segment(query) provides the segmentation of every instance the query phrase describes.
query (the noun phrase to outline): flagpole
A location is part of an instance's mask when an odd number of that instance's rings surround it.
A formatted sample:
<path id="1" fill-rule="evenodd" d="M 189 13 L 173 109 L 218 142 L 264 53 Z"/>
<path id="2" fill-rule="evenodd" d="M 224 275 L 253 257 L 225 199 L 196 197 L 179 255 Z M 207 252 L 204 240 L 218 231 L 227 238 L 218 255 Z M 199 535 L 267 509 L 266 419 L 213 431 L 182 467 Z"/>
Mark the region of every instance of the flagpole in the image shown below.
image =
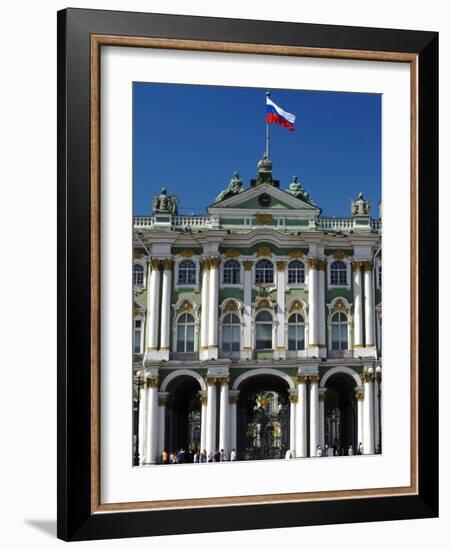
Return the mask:
<path id="1" fill-rule="evenodd" d="M 268 160 L 269 158 L 269 143 L 270 137 L 269 128 L 269 124 L 266 120 L 266 149 L 265 153 Z M 266 92 L 266 97 L 270 97 L 270 92 Z"/>

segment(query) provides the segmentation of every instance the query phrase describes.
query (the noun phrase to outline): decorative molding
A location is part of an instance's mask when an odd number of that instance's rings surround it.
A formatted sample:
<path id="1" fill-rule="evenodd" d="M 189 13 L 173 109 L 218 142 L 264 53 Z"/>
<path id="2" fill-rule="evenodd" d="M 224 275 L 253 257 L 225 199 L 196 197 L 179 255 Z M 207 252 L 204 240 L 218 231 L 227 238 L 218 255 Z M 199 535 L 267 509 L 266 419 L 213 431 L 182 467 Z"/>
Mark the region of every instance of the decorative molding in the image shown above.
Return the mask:
<path id="1" fill-rule="evenodd" d="M 320 271 L 325 271 L 327 267 L 327 262 L 324 260 L 318 260 L 317 263 L 317 269 Z"/>
<path id="2" fill-rule="evenodd" d="M 291 395 L 290 393 L 289 398 L 290 403 L 292 403 L 296 404 L 298 401 L 298 395 L 292 394 Z"/>
<path id="3" fill-rule="evenodd" d="M 358 391 L 355 393 L 355 397 L 357 401 L 363 401 L 364 399 L 364 392 L 360 391 Z"/>
<path id="4" fill-rule="evenodd" d="M 313 269 L 318 270 L 319 268 L 320 260 L 319 260 L 315 258 L 308 258 L 307 264 L 310 269 Z"/>
<path id="5" fill-rule="evenodd" d="M 352 267 L 354 272 L 357 272 L 362 270 L 364 265 L 364 262 L 360 261 L 353 261 L 352 263 Z"/>
<path id="6" fill-rule="evenodd" d="M 309 378 L 307 375 L 299 375 L 298 374 L 297 379 L 298 384 L 303 384 L 308 382 Z"/>
<path id="7" fill-rule="evenodd" d="M 372 261 L 365 261 L 363 262 L 362 263 L 363 269 L 366 271 L 372 271 L 374 265 Z"/>
<path id="8" fill-rule="evenodd" d="M 340 312 L 346 312 L 346 308 L 347 310 L 345 303 L 340 299 L 338 299 L 334 304 L 333 308 L 331 309 L 331 313 Z"/>
<path id="9" fill-rule="evenodd" d="M 294 250 L 293 250 L 289 253 L 289 257 L 293 259 L 298 259 L 303 258 L 305 254 L 300 250 L 298 249 Z"/>
<path id="10" fill-rule="evenodd" d="M 149 388 L 156 387 L 156 389 L 159 385 L 159 378 L 157 377 L 151 377 L 146 379 L 146 387 Z"/>
<path id="11" fill-rule="evenodd" d="M 205 270 L 209 270 L 210 268 L 210 260 L 209 258 L 205 258 L 201 260 L 200 261 L 200 266 Z"/>
<path id="12" fill-rule="evenodd" d="M 294 299 L 289 309 L 289 313 L 296 312 L 302 312 L 304 311 L 303 304 L 299 299 Z"/>
<path id="13" fill-rule="evenodd" d="M 193 257 L 194 253 L 192 250 L 188 249 L 183 249 L 179 254 L 179 256 L 186 257 L 184 258 L 189 258 Z"/>
<path id="14" fill-rule="evenodd" d="M 154 270 L 159 270 L 161 266 L 161 261 L 157 259 L 151 259 L 150 261 L 151 269 Z"/>
<path id="15" fill-rule="evenodd" d="M 333 258 L 336 260 L 342 260 L 346 258 L 347 256 L 347 255 L 344 251 L 340 250 L 338 250 L 333 254 Z"/>
<path id="16" fill-rule="evenodd" d="M 226 304 L 224 310 L 224 312 L 238 312 L 239 310 L 239 306 L 237 302 L 235 300 L 231 299 Z"/>
<path id="17" fill-rule="evenodd" d="M 277 270 L 280 271 L 285 271 L 287 264 L 287 262 L 285 261 L 278 261 L 276 262 Z"/>
<path id="18" fill-rule="evenodd" d="M 253 266 L 253 261 L 248 260 L 244 260 L 246 261 L 243 261 L 244 271 L 251 271 Z"/>
<path id="19" fill-rule="evenodd" d="M 219 267 L 220 263 L 220 258 L 218 257 L 212 257 L 210 258 L 209 259 L 210 265 L 210 269 L 217 268 Z"/>
<path id="20" fill-rule="evenodd" d="M 173 260 L 169 259 L 163 259 L 161 262 L 161 264 L 164 270 L 169 270 L 170 272 L 173 268 L 174 263 Z"/>

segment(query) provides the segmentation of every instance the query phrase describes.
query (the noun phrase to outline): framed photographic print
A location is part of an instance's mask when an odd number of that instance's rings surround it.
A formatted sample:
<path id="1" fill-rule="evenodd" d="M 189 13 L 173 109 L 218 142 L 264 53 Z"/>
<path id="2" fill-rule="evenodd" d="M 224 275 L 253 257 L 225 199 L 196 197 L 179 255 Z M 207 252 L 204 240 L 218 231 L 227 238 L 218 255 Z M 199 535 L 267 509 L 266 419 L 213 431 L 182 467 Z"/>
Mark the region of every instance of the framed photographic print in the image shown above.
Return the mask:
<path id="1" fill-rule="evenodd" d="M 431 517 L 438 514 L 437 449 L 437 116 L 438 40 L 437 33 L 135 13 L 69 9 L 58 13 L 59 343 L 58 400 L 58 537 L 73 540 Z"/>

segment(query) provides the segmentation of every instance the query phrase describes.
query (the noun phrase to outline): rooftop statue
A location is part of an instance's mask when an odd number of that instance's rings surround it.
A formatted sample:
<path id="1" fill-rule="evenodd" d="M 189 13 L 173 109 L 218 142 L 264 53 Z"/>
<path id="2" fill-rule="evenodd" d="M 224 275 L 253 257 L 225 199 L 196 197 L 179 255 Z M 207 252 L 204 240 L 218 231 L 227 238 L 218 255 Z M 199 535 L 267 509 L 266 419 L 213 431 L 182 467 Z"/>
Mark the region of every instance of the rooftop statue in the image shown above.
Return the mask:
<path id="1" fill-rule="evenodd" d="M 214 203 L 220 202 L 230 197 L 240 193 L 244 191 L 243 183 L 238 172 L 234 172 L 233 176 L 227 188 L 224 190 L 215 198 Z"/>
<path id="2" fill-rule="evenodd" d="M 352 216 L 370 216 L 370 200 L 364 200 L 363 194 L 360 192 L 356 201 L 351 201 Z"/>
<path id="3" fill-rule="evenodd" d="M 308 192 L 305 191 L 305 190 L 299 181 L 297 176 L 294 176 L 292 181 L 289 187 L 289 193 L 298 198 L 312 205 L 315 205 L 314 201 L 311 198 Z"/>
<path id="4" fill-rule="evenodd" d="M 179 201 L 177 195 L 167 195 L 167 188 L 162 188 L 159 194 L 155 194 L 152 201 L 153 211 L 156 213 L 168 213 L 176 215 L 178 214 L 178 205 Z"/>

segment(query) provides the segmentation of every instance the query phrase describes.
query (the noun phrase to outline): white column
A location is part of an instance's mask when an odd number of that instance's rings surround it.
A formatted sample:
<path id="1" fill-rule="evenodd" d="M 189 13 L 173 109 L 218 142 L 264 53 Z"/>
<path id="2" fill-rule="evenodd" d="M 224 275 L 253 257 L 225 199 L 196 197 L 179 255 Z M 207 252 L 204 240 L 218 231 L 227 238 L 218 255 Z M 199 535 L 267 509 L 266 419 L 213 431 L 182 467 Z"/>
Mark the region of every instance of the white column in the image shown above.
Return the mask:
<path id="1" fill-rule="evenodd" d="M 252 313 L 251 309 L 252 295 L 252 271 L 253 261 L 243 261 L 244 269 L 244 310 L 243 317 L 244 323 L 243 346 L 242 359 L 252 359 Z"/>
<path id="2" fill-rule="evenodd" d="M 325 261 L 320 261 L 318 267 L 319 268 L 318 275 L 318 341 L 320 348 L 320 357 L 326 357 L 326 331 L 325 308 L 325 270 L 327 265 Z"/>
<path id="3" fill-rule="evenodd" d="M 207 359 L 208 357 L 208 335 L 209 313 L 209 280 L 210 271 L 209 273 L 210 264 L 208 258 L 201 261 L 202 272 L 201 307 L 200 343 L 200 360 Z"/>
<path id="4" fill-rule="evenodd" d="M 230 416 L 229 405 L 229 391 L 228 378 L 222 378 L 220 384 L 220 407 L 219 430 L 219 450 L 224 450 L 224 459 L 228 461 L 230 452 L 229 433 Z"/>
<path id="5" fill-rule="evenodd" d="M 353 268 L 354 298 L 354 348 L 363 347 L 363 329 L 362 306 L 362 283 L 361 270 L 362 266 L 361 262 L 357 261 L 352 264 Z"/>
<path id="6" fill-rule="evenodd" d="M 157 460 L 157 451 L 158 439 L 157 440 L 158 429 L 158 378 L 149 378 L 147 381 L 147 398 L 148 402 L 147 409 L 147 425 L 146 458 L 146 464 L 154 464 Z"/>
<path id="7" fill-rule="evenodd" d="M 206 449 L 206 444 L 207 422 L 207 392 L 202 391 L 198 393 L 200 393 L 201 407 L 201 431 L 200 450 L 202 451 Z"/>
<path id="8" fill-rule="evenodd" d="M 229 394 L 230 412 L 230 451 L 235 450 L 236 452 L 238 451 L 237 446 L 237 404 L 239 391 L 235 390 L 231 390 Z"/>
<path id="9" fill-rule="evenodd" d="M 207 379 L 207 399 L 206 422 L 206 449 L 207 453 L 214 453 L 216 449 L 216 378 Z"/>
<path id="10" fill-rule="evenodd" d="M 359 443 L 363 444 L 363 439 L 364 428 L 363 417 L 364 395 L 363 391 L 358 390 L 356 391 L 357 409 L 357 436 L 358 440 L 355 444 L 355 452 L 359 447 Z"/>
<path id="11" fill-rule="evenodd" d="M 158 349 L 158 339 L 159 317 L 159 305 L 160 283 L 160 261 L 152 259 L 151 262 L 151 267 L 148 304 L 147 343 L 147 351 L 154 351 Z"/>
<path id="12" fill-rule="evenodd" d="M 139 457 L 140 465 L 144 464 L 146 460 L 146 452 L 147 428 L 146 430 L 147 422 L 147 390 L 146 383 L 144 378 L 139 378 L 139 391 L 140 395 L 139 408 Z"/>
<path id="13" fill-rule="evenodd" d="M 317 447 L 319 444 L 319 399 L 318 390 L 319 376 L 310 376 L 310 385 L 309 389 L 310 401 L 310 456 L 312 457 L 317 456 Z"/>
<path id="14" fill-rule="evenodd" d="M 373 296 L 373 264 L 370 260 L 364 263 L 364 294 L 365 328 L 365 347 L 372 347 L 375 345 L 374 334 L 374 319 Z"/>
<path id="15" fill-rule="evenodd" d="M 373 373 L 369 371 L 364 373 L 364 400 L 363 423 L 363 450 L 364 454 L 374 454 L 374 414 L 373 391 Z"/>
<path id="16" fill-rule="evenodd" d="M 162 281 L 161 318 L 161 336 L 160 351 L 164 353 L 164 358 L 168 360 L 170 349 L 170 321 L 171 299 L 172 273 L 173 261 L 169 259 L 166 259 L 161 262 L 163 269 Z"/>
<path id="17" fill-rule="evenodd" d="M 298 398 L 297 392 L 289 394 L 290 404 L 290 433 L 289 448 L 292 454 L 293 459 L 296 455 L 296 414 L 297 414 L 296 410 Z M 295 390 L 290 390 L 293 392 Z"/>
<path id="18" fill-rule="evenodd" d="M 306 377 L 301 375 L 298 378 L 298 401 L 296 405 L 296 443 L 295 447 L 296 453 L 296 457 L 307 457 L 307 423 L 306 425 L 307 410 Z"/>
<path id="19" fill-rule="evenodd" d="M 308 260 L 309 273 L 308 278 L 309 308 L 309 348 L 315 348 L 309 351 L 313 355 L 317 355 L 318 351 L 317 350 L 319 342 L 318 327 L 318 273 L 317 269 L 318 265 L 318 260 L 313 258 Z"/>
<path id="20" fill-rule="evenodd" d="M 324 450 L 325 444 L 325 399 L 326 389 L 319 389 L 319 444 Z"/>
<path id="21" fill-rule="evenodd" d="M 209 339 L 208 352 L 210 358 L 218 359 L 218 310 L 219 288 L 219 270 L 220 258 L 210 258 L 209 305 L 208 341 Z"/>
<path id="22" fill-rule="evenodd" d="M 165 449 L 165 429 L 166 407 L 167 400 L 169 393 L 167 392 L 159 392 L 158 397 L 158 410 L 159 408 L 158 416 L 159 420 L 158 435 L 158 452 L 157 461 L 162 460 L 162 454 Z"/>
<path id="23" fill-rule="evenodd" d="M 277 317 L 276 358 L 281 359 L 286 358 L 285 335 L 285 298 L 286 276 L 286 268 L 287 262 L 283 261 L 276 261 L 277 269 Z"/>
<path id="24" fill-rule="evenodd" d="M 382 449 L 381 434 L 382 434 L 381 417 L 381 393 L 382 375 L 381 366 L 377 366 L 375 374 L 374 393 L 374 420 L 375 428 L 374 432 L 375 442 L 375 452 L 380 453 Z"/>

